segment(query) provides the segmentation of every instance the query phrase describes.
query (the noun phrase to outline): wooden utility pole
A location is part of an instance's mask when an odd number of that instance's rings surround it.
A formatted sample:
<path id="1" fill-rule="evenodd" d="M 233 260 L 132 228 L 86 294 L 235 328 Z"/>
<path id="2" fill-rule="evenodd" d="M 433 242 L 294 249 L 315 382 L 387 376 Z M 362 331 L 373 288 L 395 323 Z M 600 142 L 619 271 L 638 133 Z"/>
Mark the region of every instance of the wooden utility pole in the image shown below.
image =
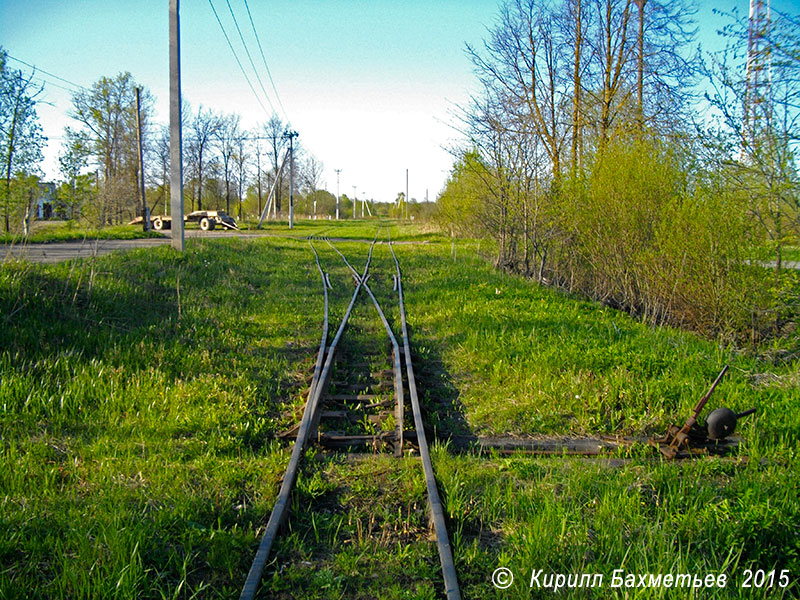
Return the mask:
<path id="1" fill-rule="evenodd" d="M 170 160 L 171 176 L 170 183 L 171 229 L 172 247 L 180 251 L 184 251 L 185 243 L 184 239 L 182 161 L 181 99 L 180 58 L 179 0 L 169 0 L 169 53 L 170 75 Z"/>
<path id="2" fill-rule="evenodd" d="M 140 97 L 140 87 L 135 87 L 136 105 L 137 129 L 138 160 L 139 172 L 139 185 L 141 197 L 141 214 L 143 221 L 143 231 L 147 232 L 150 228 L 149 212 L 146 203 L 144 170 L 143 155 L 142 132 Z"/>

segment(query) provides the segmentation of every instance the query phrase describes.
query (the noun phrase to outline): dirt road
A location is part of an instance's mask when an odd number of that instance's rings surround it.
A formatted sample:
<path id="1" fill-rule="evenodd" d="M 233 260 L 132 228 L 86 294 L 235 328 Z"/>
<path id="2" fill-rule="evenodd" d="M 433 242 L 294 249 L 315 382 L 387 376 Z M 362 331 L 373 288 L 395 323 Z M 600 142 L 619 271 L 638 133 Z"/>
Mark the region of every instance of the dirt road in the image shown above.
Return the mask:
<path id="1" fill-rule="evenodd" d="M 24 259 L 34 262 L 50 263 L 59 262 L 75 258 L 83 258 L 102 255 L 117 250 L 124 250 L 136 248 L 152 247 L 169 244 L 170 240 L 166 237 L 162 239 L 108 240 L 92 240 L 21 245 L 0 245 L 0 260 L 4 261 L 9 258 Z"/>

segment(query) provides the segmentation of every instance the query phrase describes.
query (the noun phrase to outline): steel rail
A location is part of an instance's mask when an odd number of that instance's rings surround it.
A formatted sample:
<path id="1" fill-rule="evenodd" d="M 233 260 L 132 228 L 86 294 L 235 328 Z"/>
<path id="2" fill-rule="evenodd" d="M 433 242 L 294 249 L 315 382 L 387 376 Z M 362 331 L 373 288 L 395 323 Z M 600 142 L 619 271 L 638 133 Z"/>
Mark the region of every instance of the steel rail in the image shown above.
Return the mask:
<path id="1" fill-rule="evenodd" d="M 460 600 L 461 597 L 454 563 L 452 551 L 447 532 L 442 503 L 437 486 L 430 457 L 429 449 L 424 430 L 412 364 L 403 294 L 400 266 L 390 241 L 389 245 L 396 268 L 396 283 L 399 301 L 402 333 L 409 391 L 414 419 L 418 446 L 424 469 L 430 509 L 433 519 L 437 542 L 438 551 L 444 579 L 446 596 L 448 600 Z"/>
<path id="2" fill-rule="evenodd" d="M 329 327 L 329 300 L 328 295 L 329 281 L 327 275 L 321 268 L 318 253 L 309 239 L 309 245 L 314 255 L 316 264 L 321 276 L 323 285 L 324 301 L 324 308 L 323 331 L 314 371 L 308 394 L 307 401 L 313 396 L 324 361 Z"/>
<path id="3" fill-rule="evenodd" d="M 346 326 L 358 295 L 367 278 L 372 255 L 373 248 L 377 240 L 377 234 L 370 247 L 362 278 L 358 282 L 347 309 L 334 338 L 327 350 L 324 366 L 310 391 L 290 460 L 275 504 L 272 511 L 263 536 L 240 595 L 240 600 L 253 600 L 272 546 L 282 523 L 285 519 L 290 501 L 290 495 L 296 481 L 299 465 L 308 434 L 317 411 L 321 394 L 329 380 L 336 347 Z M 323 273 L 323 287 L 327 286 Z M 325 293 L 327 299 L 327 287 Z"/>
<path id="4" fill-rule="evenodd" d="M 386 317 L 368 284 L 364 282 L 363 287 L 372 300 L 376 310 L 385 328 L 391 342 L 393 349 L 395 380 L 394 385 L 397 402 L 395 414 L 395 457 L 402 457 L 403 437 L 404 399 L 402 380 L 402 371 L 399 344 Z M 357 283 L 360 281 L 358 273 L 338 248 L 337 248 L 326 238 L 325 240 L 332 249 L 342 258 L 346 265 L 350 270 Z"/>

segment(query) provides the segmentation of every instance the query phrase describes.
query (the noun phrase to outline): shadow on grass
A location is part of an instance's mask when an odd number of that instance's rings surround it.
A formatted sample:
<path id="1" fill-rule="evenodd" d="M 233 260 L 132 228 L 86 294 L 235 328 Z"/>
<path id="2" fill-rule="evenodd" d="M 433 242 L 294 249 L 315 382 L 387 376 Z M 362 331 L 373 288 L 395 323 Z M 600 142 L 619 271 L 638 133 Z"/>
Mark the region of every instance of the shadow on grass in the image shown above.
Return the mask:
<path id="1" fill-rule="evenodd" d="M 0 386 L 10 418 L 33 427 L 37 423 L 76 430 L 95 427 L 96 408 L 106 415 L 148 409 L 144 406 L 157 399 L 159 403 L 179 397 L 187 412 L 215 398 L 247 411 L 261 426 L 243 431 L 243 445 L 253 448 L 264 446 L 280 406 L 299 391 L 306 361 L 313 367 L 313 350 L 305 348 L 300 320 L 312 321 L 316 304 L 298 300 L 318 291 L 319 281 L 304 277 L 285 265 L 286 248 L 269 248 L 269 254 L 245 253 L 237 242 L 177 256 L 166 249 L 146 250 L 57 265 L 37 265 L 21 262 L 6 264 L 0 270 Z M 294 306 L 299 315 L 278 320 L 279 311 Z M 277 296 L 281 297 L 266 308 L 262 301 L 267 290 Z M 196 428 L 198 423 L 187 421 L 184 426 Z"/>
<path id="2" fill-rule="evenodd" d="M 140 341 L 149 329 L 162 329 L 177 315 L 175 289 L 169 290 L 164 282 L 156 278 L 146 279 L 139 275 L 114 273 L 113 280 L 102 270 L 108 266 L 99 261 L 96 265 L 80 264 L 73 268 L 50 268 L 22 263 L 3 266 L 3 279 L 0 283 L 0 312 L 5 322 L 0 331 L 0 345 L 13 356 L 23 360 L 34 362 L 60 355 L 79 355 L 88 360 L 104 355 L 111 345 L 128 346 Z"/>
<path id="3" fill-rule="evenodd" d="M 413 333 L 409 325 L 409 333 L 414 370 L 426 434 L 443 442 L 452 436 L 462 436 L 475 437 L 468 424 L 459 391 L 454 384 L 452 375 L 447 371 L 442 358 L 436 349 L 436 345 L 415 344 Z"/>

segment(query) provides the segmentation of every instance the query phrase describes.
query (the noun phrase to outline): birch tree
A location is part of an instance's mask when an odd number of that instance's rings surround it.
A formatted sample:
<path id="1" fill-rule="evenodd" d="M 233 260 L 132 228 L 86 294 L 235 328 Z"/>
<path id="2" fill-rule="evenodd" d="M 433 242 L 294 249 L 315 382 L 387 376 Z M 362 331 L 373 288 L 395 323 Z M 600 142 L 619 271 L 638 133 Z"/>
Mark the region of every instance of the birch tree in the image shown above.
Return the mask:
<path id="1" fill-rule="evenodd" d="M 33 173 L 42 158 L 42 149 L 47 139 L 42 135 L 36 111 L 37 98 L 44 89 L 33 83 L 34 72 L 26 76 L 21 70 L 11 69 L 7 63 L 7 56 L 4 50 L 0 48 L 0 165 L 2 169 L 3 184 L 1 193 L 4 227 L 6 232 L 10 232 L 10 220 L 14 198 L 12 191 L 12 178 L 18 174 L 23 177 Z"/>

